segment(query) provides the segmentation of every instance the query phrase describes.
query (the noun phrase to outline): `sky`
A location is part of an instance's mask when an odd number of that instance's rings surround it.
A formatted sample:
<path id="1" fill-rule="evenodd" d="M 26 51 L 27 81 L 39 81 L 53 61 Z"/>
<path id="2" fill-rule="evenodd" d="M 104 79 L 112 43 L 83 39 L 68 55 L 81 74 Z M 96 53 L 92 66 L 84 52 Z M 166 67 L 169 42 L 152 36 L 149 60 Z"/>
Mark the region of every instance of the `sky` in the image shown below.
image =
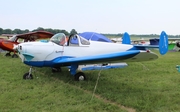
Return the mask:
<path id="1" fill-rule="evenodd" d="M 30 31 L 38 28 L 39 27 L 56 29 L 65 30 L 69 32 L 74 29 L 79 33 L 88 31 L 93 32 L 111 34 L 115 34 L 127 32 L 130 34 L 159 34 L 164 30 L 167 34 L 174 35 L 180 35 L 180 0 L 0 0 L 0 28 L 7 29 L 20 29 L 22 30 L 29 29 Z"/>

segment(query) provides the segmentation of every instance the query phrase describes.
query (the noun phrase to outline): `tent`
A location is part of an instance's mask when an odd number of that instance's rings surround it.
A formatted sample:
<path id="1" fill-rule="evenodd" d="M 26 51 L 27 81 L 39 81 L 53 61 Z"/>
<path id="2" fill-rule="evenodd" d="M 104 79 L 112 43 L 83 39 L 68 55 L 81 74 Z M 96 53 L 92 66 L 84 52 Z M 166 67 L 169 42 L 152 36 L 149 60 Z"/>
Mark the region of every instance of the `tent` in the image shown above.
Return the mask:
<path id="1" fill-rule="evenodd" d="M 96 41 L 107 42 L 113 42 L 111 40 L 104 36 L 100 34 L 93 32 L 82 32 L 84 33 L 80 33 L 79 35 L 87 39 L 88 40 Z"/>

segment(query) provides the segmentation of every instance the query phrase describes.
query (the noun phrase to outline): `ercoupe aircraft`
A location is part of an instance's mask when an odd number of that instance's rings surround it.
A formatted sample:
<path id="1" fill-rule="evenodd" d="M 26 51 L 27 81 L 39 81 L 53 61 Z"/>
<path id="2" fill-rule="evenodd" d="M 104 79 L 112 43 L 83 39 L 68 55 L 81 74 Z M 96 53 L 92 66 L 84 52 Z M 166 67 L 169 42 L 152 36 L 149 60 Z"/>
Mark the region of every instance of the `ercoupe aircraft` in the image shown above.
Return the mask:
<path id="1" fill-rule="evenodd" d="M 95 41 L 88 40 L 77 34 L 76 34 L 69 36 L 69 38 L 67 42 L 66 40 L 66 36 L 62 33 L 55 34 L 50 40 L 49 42 L 31 42 L 18 44 L 18 45 L 14 47 L 18 52 L 20 57 L 22 60 L 22 62 L 30 66 L 31 66 L 29 72 L 23 75 L 23 79 L 33 79 L 32 71 L 32 67 L 46 67 L 59 68 L 64 66 L 68 66 L 71 74 L 77 81 L 84 80 L 86 79 L 85 74 L 82 72 L 77 72 L 77 69 L 79 65 L 97 64 L 111 63 L 126 62 L 149 61 L 154 60 L 158 58 L 158 55 L 157 55 L 146 48 L 157 48 L 158 46 L 160 54 L 165 55 L 168 50 L 168 38 L 167 34 L 163 31 L 161 32 L 159 46 L 141 45 L 133 45 L 129 44 L 130 38 L 128 34 L 126 32 L 123 38 L 123 39 L 125 44 L 121 44 L 109 42 L 105 42 Z M 127 42 L 125 42 L 126 39 Z"/>
<path id="2" fill-rule="evenodd" d="M 13 52 L 15 53 L 11 56 L 14 58 L 15 57 L 17 57 L 15 50 L 13 49 L 14 45 L 15 45 L 19 44 L 18 40 L 19 42 L 19 39 L 25 40 L 22 42 L 35 41 L 37 39 L 48 39 L 48 38 L 50 39 L 53 35 L 52 33 L 44 31 L 34 31 L 36 32 L 23 33 L 25 34 L 10 35 L 5 34 L 2 36 L 12 37 L 8 39 L 2 38 L 0 38 L 0 48 L 6 51 L 10 51 L 4 56 L 10 56 L 12 55 L 9 53 Z"/>

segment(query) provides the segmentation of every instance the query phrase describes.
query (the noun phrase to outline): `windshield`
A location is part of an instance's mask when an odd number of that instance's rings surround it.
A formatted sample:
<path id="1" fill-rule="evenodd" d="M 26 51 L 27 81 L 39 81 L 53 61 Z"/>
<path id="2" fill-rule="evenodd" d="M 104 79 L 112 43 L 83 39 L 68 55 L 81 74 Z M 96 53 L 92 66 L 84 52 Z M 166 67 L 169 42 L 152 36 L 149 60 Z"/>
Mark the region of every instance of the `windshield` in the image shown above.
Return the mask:
<path id="1" fill-rule="evenodd" d="M 62 46 L 66 43 L 66 37 L 64 33 L 58 33 L 56 34 L 52 37 L 51 37 L 50 41 L 55 43 L 59 45 L 63 45 Z"/>
<path id="2" fill-rule="evenodd" d="M 13 37 L 12 37 L 8 40 L 15 42 L 17 38 L 16 34 L 15 36 L 14 34 Z"/>

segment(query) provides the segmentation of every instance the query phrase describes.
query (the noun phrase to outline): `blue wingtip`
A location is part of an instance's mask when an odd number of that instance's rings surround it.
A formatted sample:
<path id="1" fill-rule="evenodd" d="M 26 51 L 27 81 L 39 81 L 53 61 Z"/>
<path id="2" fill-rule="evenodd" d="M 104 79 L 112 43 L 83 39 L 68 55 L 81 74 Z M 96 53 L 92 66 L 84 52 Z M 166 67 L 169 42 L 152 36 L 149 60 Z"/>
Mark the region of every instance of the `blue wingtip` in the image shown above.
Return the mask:
<path id="1" fill-rule="evenodd" d="M 159 51 L 161 55 L 163 55 L 167 53 L 168 49 L 168 36 L 165 31 L 162 31 L 160 36 L 159 45 Z"/>
<path id="2" fill-rule="evenodd" d="M 123 44 L 131 44 L 130 39 L 130 37 L 128 33 L 126 31 L 123 35 L 122 40 L 123 38 L 122 43 Z"/>

